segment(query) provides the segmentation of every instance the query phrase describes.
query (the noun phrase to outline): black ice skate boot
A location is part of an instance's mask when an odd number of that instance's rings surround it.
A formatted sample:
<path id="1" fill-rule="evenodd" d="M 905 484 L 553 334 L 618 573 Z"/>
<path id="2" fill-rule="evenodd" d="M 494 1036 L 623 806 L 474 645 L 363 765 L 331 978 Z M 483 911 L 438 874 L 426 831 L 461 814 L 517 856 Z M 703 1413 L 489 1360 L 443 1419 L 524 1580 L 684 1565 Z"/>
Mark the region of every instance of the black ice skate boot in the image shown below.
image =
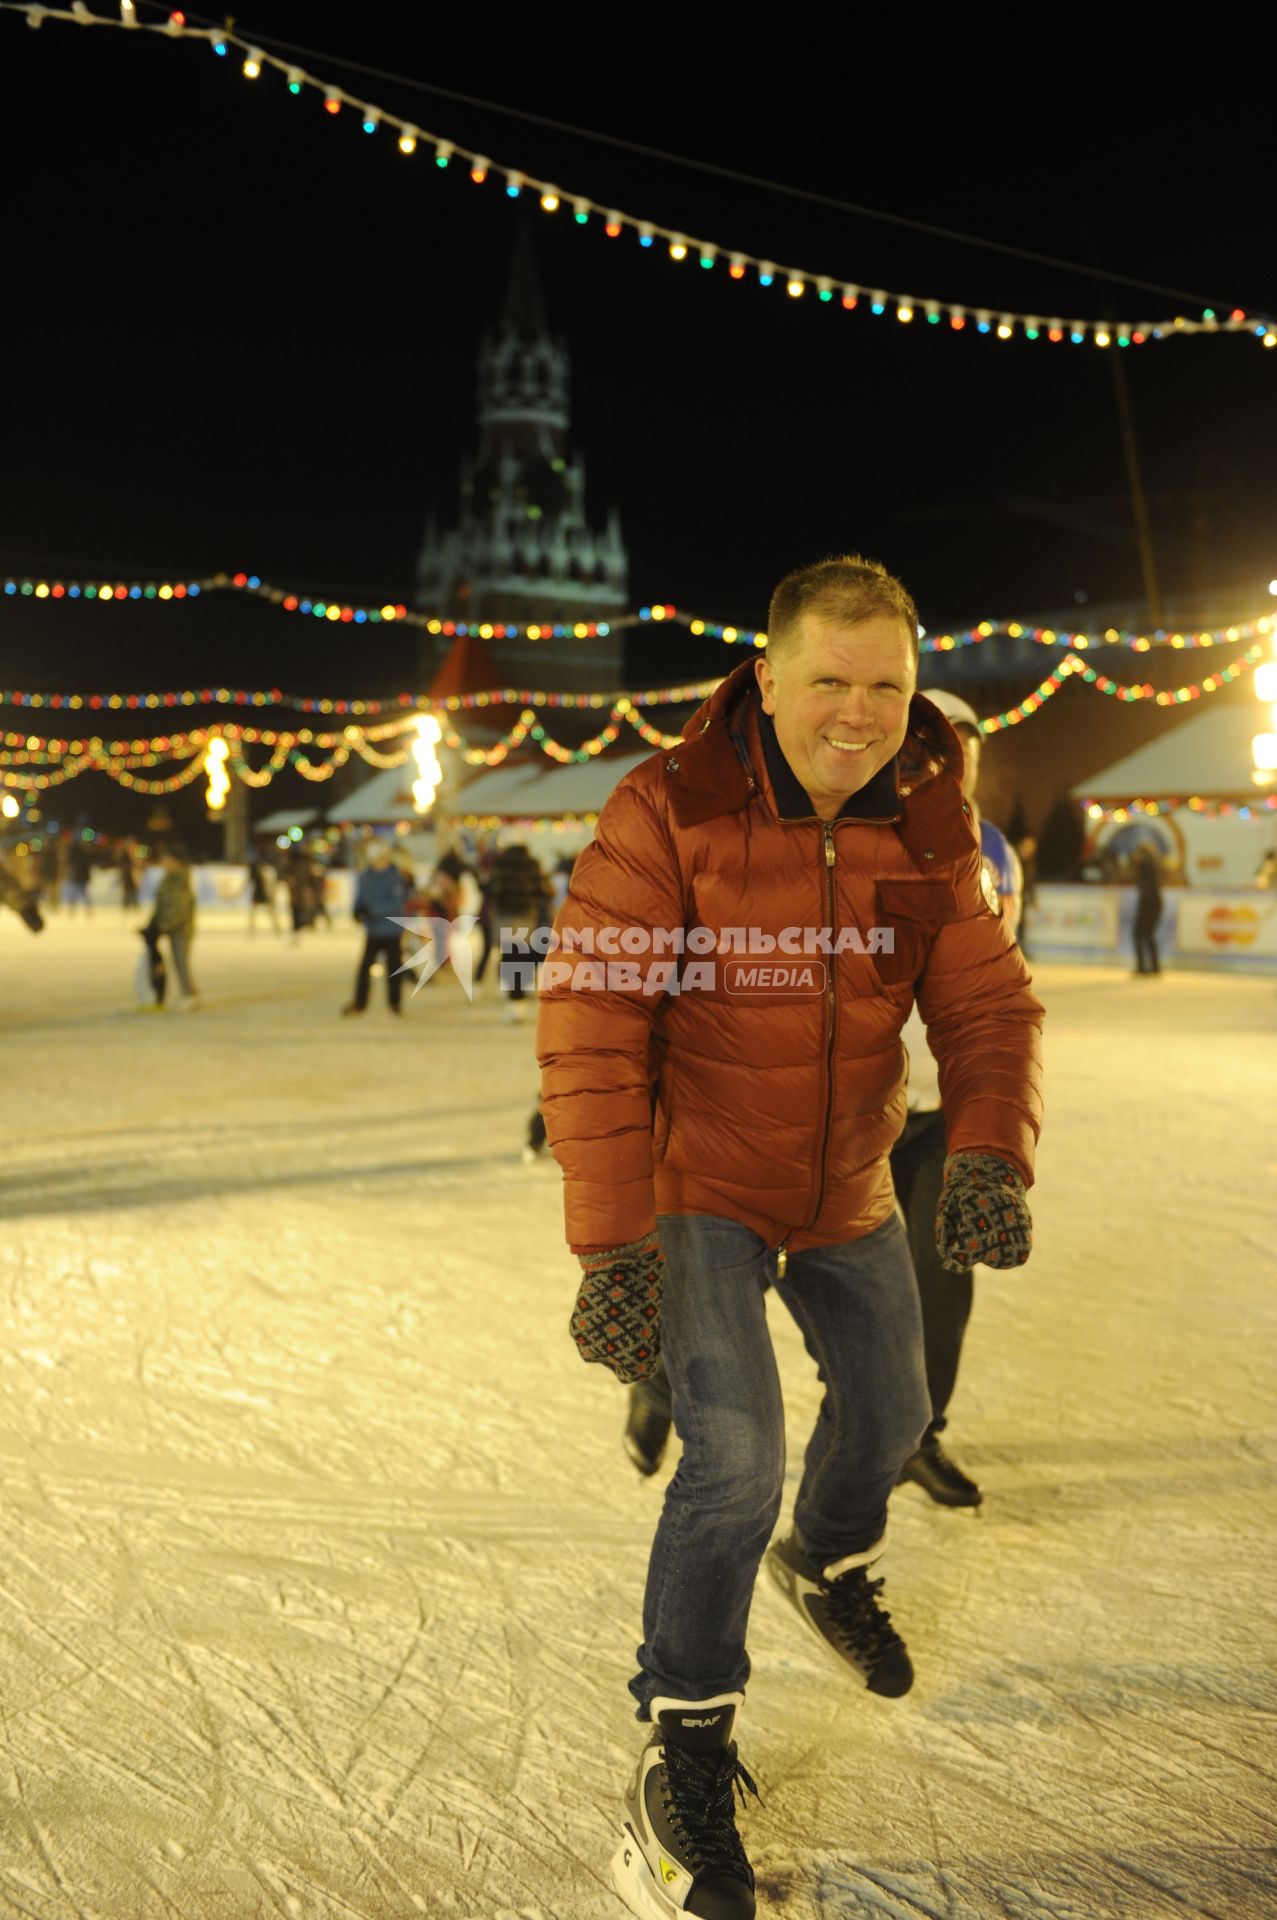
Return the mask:
<path id="1" fill-rule="evenodd" d="M 877 1597 L 885 1582 L 869 1578 L 868 1569 L 883 1552 L 883 1541 L 862 1553 L 844 1557 L 821 1570 L 806 1557 L 795 1532 L 784 1541 L 773 1543 L 766 1555 L 767 1569 L 775 1584 L 807 1624 L 841 1660 L 864 1677 L 868 1689 L 889 1698 L 907 1694 L 913 1682 L 913 1668 L 906 1648 Z"/>
<path id="2" fill-rule="evenodd" d="M 652 1700 L 653 1727 L 627 1792 L 622 1836 L 611 1865 L 613 1887 L 639 1920 L 667 1920 L 682 1913 L 704 1920 L 751 1920 L 755 1913 L 754 1877 L 735 1826 L 735 1795 L 758 1791 L 740 1762 L 731 1737 L 735 1713 L 744 1698 L 741 1693 L 726 1693 L 701 1701 Z"/>
<path id="3" fill-rule="evenodd" d="M 978 1508 L 982 1502 L 981 1490 L 944 1450 L 937 1433 L 928 1432 L 919 1447 L 906 1461 L 898 1477 L 900 1485 L 910 1480 L 921 1486 L 935 1503 L 952 1508 Z"/>
<path id="4" fill-rule="evenodd" d="M 627 1420 L 623 1435 L 623 1446 L 628 1456 L 641 1474 L 651 1476 L 657 1472 L 663 1461 L 671 1428 L 668 1389 L 662 1394 L 654 1393 L 647 1382 L 639 1382 L 631 1387 Z"/>

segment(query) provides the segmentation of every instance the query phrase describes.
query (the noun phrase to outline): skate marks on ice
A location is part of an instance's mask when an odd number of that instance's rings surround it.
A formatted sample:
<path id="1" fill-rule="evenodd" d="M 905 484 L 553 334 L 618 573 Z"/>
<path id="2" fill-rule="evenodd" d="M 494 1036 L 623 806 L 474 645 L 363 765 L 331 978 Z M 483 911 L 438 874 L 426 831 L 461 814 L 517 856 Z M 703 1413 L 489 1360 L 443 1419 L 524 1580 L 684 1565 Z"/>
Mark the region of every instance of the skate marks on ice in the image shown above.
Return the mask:
<path id="1" fill-rule="evenodd" d="M 4 1175 L 39 1169 L 42 1201 L 0 1237 L 0 1914 L 59 1920 L 352 1920 L 621 1920 L 604 1876 L 640 1736 L 625 1694 L 659 1483 L 638 1483 L 619 1446 L 624 1397 L 572 1353 L 564 1329 L 572 1289 L 557 1184 L 514 1167 L 536 1078 L 529 1032 L 479 1025 L 449 1001 L 395 1022 L 339 1023 L 355 950 L 306 954 L 307 992 L 254 1011 L 252 992 L 284 954 L 237 954 L 211 937 L 201 1017 L 77 1029 L 52 1065 L 14 1026 L 10 1067 L 25 1103 Z M 766 1913 L 992 1920 L 1256 1920 L 1275 1900 L 1264 1847 L 1272 1841 L 1272 1422 L 1261 1359 L 1272 1297 L 1242 1253 L 1265 1242 L 1237 1115 L 1261 1111 L 1271 983 L 1255 983 L 1253 1041 L 1221 1055 L 1219 982 L 1203 1040 L 1193 991 L 1168 978 L 1155 1048 L 1095 1013 L 1088 982 L 1053 1009 L 1056 1085 L 1034 1263 L 1024 1276 L 982 1275 L 954 1442 L 987 1493 L 981 1521 L 936 1512 L 911 1490 L 893 1502 L 887 1597 L 919 1667 L 909 1698 L 879 1703 L 813 1658 L 764 1584 L 750 1630 L 755 1669 L 739 1737 L 767 1803 L 744 1822 Z M 1156 1153 L 1097 1200 L 1097 1171 L 1126 1164 L 1131 1107 L 1110 1098 L 1115 1073 L 1155 1108 Z M 782 1355 L 796 1467 L 818 1394 L 792 1328 Z M 42 946 L 26 1000 L 81 994 L 82 961 Z M 1191 1220 L 1184 1168 L 1229 1198 L 1225 1221 Z M 244 982 L 240 1005 L 215 1008 L 215 964 Z M 1223 1076 L 1231 1119 L 1216 1133 L 1198 1125 Z M 96 1185 L 131 1190 L 127 1204 L 66 1205 Z"/>
<path id="2" fill-rule="evenodd" d="M 794 1920 L 802 1916 L 874 1920 L 1176 1920 L 1257 1920 L 1273 1911 L 1277 1875 L 1256 1870 L 1254 1858 L 1238 1848 L 1183 1852 L 1151 1846 L 1126 1856 L 1116 1854 L 1080 1860 L 1063 1850 L 1017 1860 L 966 1861 L 951 1868 L 930 1862 L 886 1863 L 858 1868 L 834 1857 L 806 1862 L 789 1874 L 757 1873 L 760 1916 L 774 1911 Z"/>
<path id="3" fill-rule="evenodd" d="M 608 1811 L 575 1774 L 567 1815 L 561 1711 L 585 1726 L 594 1711 L 591 1622 L 547 1648 L 520 1610 L 544 1621 L 553 1595 L 498 1553 L 428 1530 L 354 1523 L 317 1532 L 312 1513 L 289 1523 L 276 1511 L 254 1526 L 205 1504 L 197 1527 L 170 1516 L 164 1541 L 144 1546 L 138 1514 L 49 1510 L 36 1491 L 20 1516 L 21 1550 L 7 1554 L 2 1587 L 7 1684 L 0 1734 L 0 1912 L 96 1915 L 312 1914 L 493 1913 L 522 1891 L 517 1910 L 589 1912 L 588 1833 L 606 1833 Z M 591 1738 L 591 1751 L 609 1787 L 623 1768 L 622 1745 Z M 569 1872 L 574 1897 L 564 1909 L 544 1898 Z"/>

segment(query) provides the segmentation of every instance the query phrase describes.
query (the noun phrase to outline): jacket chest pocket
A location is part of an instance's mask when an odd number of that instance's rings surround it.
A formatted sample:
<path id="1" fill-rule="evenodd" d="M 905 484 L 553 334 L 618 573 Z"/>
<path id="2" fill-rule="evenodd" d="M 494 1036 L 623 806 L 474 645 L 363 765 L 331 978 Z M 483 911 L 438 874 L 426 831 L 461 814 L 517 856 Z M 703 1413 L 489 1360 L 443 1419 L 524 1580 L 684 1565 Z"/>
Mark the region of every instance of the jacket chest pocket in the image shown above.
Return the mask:
<path id="1" fill-rule="evenodd" d="M 932 941 L 942 924 L 954 915 L 955 892 L 949 882 L 940 880 L 882 879 L 876 885 L 876 927 L 879 936 L 873 958 L 881 982 L 885 987 L 915 982 L 924 969 Z"/>

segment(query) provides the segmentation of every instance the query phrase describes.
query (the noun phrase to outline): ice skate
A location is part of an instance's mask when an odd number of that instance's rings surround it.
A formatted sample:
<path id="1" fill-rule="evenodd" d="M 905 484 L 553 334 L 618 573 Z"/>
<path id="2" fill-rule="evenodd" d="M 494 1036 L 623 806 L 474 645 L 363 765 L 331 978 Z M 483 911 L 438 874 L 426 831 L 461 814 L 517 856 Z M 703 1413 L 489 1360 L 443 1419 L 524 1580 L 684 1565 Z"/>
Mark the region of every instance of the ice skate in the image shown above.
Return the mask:
<path id="1" fill-rule="evenodd" d="M 934 1502 L 947 1507 L 975 1509 L 982 1504 L 982 1491 L 945 1451 L 937 1434 L 928 1434 L 918 1448 L 906 1461 L 900 1472 L 898 1484 L 913 1482 L 921 1486 Z"/>
<path id="2" fill-rule="evenodd" d="M 794 1532 L 784 1541 L 773 1543 L 766 1554 L 766 1565 L 773 1582 L 807 1624 L 843 1662 L 862 1676 L 869 1690 L 888 1698 L 907 1694 L 913 1682 L 913 1670 L 907 1649 L 878 1600 L 883 1580 L 870 1580 L 868 1571 L 882 1551 L 882 1544 L 832 1563 L 822 1571 L 807 1558 Z"/>
<path id="3" fill-rule="evenodd" d="M 621 1839 L 611 1862 L 612 1884 L 631 1912 L 643 1920 L 665 1920 L 683 1913 L 704 1920 L 751 1920 L 755 1913 L 754 1877 L 735 1826 L 735 1797 L 758 1791 L 740 1763 L 731 1737 L 735 1713 L 744 1700 L 741 1693 L 726 1693 L 701 1701 L 652 1700 L 653 1727 L 627 1792 Z"/>
<path id="4" fill-rule="evenodd" d="M 626 1453 L 640 1473 L 646 1476 L 654 1475 L 662 1464 L 669 1438 L 671 1419 L 667 1403 L 656 1398 L 645 1383 L 641 1382 L 630 1388 L 628 1416 L 623 1434 L 623 1445 Z"/>

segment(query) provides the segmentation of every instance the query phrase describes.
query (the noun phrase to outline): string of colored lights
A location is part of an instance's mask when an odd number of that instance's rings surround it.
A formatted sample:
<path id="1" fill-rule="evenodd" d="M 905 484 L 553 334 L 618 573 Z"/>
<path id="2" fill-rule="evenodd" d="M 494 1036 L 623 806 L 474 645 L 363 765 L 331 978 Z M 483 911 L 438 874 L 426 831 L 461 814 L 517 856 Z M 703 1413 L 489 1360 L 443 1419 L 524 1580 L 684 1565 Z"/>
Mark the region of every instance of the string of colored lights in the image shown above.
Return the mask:
<path id="1" fill-rule="evenodd" d="M 725 261 L 729 278 L 738 282 L 750 277 L 761 288 L 783 287 L 792 302 L 814 293 L 815 302 L 911 324 L 917 317 L 927 324 L 1006 341 L 1018 336 L 1028 340 L 1125 348 L 1180 335 L 1247 331 L 1268 347 L 1277 347 L 1277 322 L 1236 308 L 1223 317 L 1208 307 L 1195 319 L 1184 315 L 1153 321 L 1067 319 L 996 308 L 964 305 L 871 287 L 798 267 L 789 267 L 643 219 L 489 158 L 404 119 L 249 43 L 226 27 L 191 26 L 178 8 L 163 23 L 142 22 L 131 4 L 127 18 L 95 16 L 81 0 L 70 10 L 40 4 L 38 0 L 0 0 L 0 10 L 22 13 L 34 28 L 47 19 L 83 26 L 124 27 L 173 39 L 205 41 L 223 60 L 238 52 L 245 78 L 256 82 L 268 68 L 284 77 L 290 96 L 318 92 L 327 115 L 339 118 L 345 109 L 358 116 L 364 133 L 375 137 L 382 129 L 396 136 L 399 151 L 409 158 L 422 146 L 432 149 L 436 171 L 446 171 L 459 161 L 477 186 L 496 176 L 504 179 L 506 196 L 515 201 L 532 193 L 548 215 L 570 208 L 575 223 L 583 227 L 601 222 L 606 237 L 618 240 L 627 230 L 636 234 L 641 249 L 652 253 L 659 245 L 676 265 L 694 259 L 709 272 Z"/>
<path id="2" fill-rule="evenodd" d="M 1121 804 L 1084 798 L 1082 805 L 1088 819 L 1094 823 L 1109 819 L 1120 824 L 1138 816 L 1155 817 L 1185 809 L 1203 817 L 1228 817 L 1234 815 L 1243 820 L 1277 810 L 1277 793 L 1243 802 L 1207 800 L 1200 796 L 1132 800 Z"/>
<path id="3" fill-rule="evenodd" d="M 518 816 L 468 813 L 458 816 L 458 824 L 466 828 L 490 831 L 504 828 L 526 832 L 539 831 L 566 832 L 582 826 L 593 828 L 597 823 L 599 816 L 596 811 L 549 816 Z"/>
<path id="4" fill-rule="evenodd" d="M 251 787 L 263 787 L 288 764 L 307 779 L 328 779 L 355 751 L 383 769 L 404 765 L 412 755 L 411 747 L 394 754 L 382 754 L 367 746 L 368 735 L 406 734 L 415 728 L 416 716 L 367 730 L 350 725 L 340 734 L 286 733 L 234 726 L 142 740 L 105 742 L 99 739 L 67 741 L 32 735 L 4 734 L 0 754 L 0 769 L 62 762 L 121 776 L 134 768 L 203 753 L 210 739 L 221 737 L 237 744 L 270 744 L 274 749 L 268 763 L 254 770 L 241 752 L 230 762 Z M 470 746 L 464 737 L 449 727 L 445 739 L 470 765 L 496 767 L 529 736 L 543 753 L 563 764 L 587 761 L 619 738 L 621 720 L 629 721 L 651 744 L 668 747 L 682 738 L 647 726 L 628 695 L 614 701 L 606 726 L 592 738 L 570 749 L 545 732 L 534 709 L 525 709 L 506 735 L 490 747 Z M 328 760 L 314 761 L 302 746 L 330 750 Z"/>
<path id="5" fill-rule="evenodd" d="M 347 624 L 404 624 L 448 638 L 509 639 L 593 639 L 647 624 L 681 625 L 696 637 L 718 638 L 729 644 L 765 648 L 767 632 L 719 623 L 683 613 L 670 603 L 655 603 L 606 621 L 549 624 L 468 623 L 415 612 L 398 602 L 370 608 L 291 593 L 262 581 L 260 576 L 243 573 L 216 573 L 188 583 L 83 583 L 8 577 L 0 585 L 3 595 L 56 604 L 188 603 L 210 593 L 228 589 L 261 597 L 272 605 Z M 1273 630 L 1274 616 L 1263 615 L 1251 620 L 1206 630 L 1159 630 L 1150 635 L 1111 627 L 1100 633 L 1052 629 L 1018 621 L 984 621 L 960 632 L 921 636 L 920 652 L 947 652 L 1005 636 L 1080 652 L 1114 645 L 1141 652 L 1164 646 L 1178 649 L 1230 645 Z M 366 713 L 417 704 L 418 696 L 407 692 L 381 700 L 343 700 L 286 695 L 280 691 L 209 689 L 157 694 L 88 696 L 88 704 L 161 706 L 207 704 L 268 706 L 285 705 L 302 711 Z M 69 705 L 84 695 L 0 693 L 0 704 Z M 563 703 L 569 696 L 520 690 L 508 696 L 506 702 Z M 491 704 L 494 694 L 463 696 L 476 704 Z"/>
<path id="6" fill-rule="evenodd" d="M 220 736 L 240 749 L 229 760 L 236 774 L 253 788 L 264 788 L 289 765 L 311 783 L 328 780 L 359 750 L 367 759 L 365 730 L 349 725 L 341 735 L 284 734 L 233 726 L 130 742 L 66 741 L 5 733 L 0 751 L 0 785 L 27 790 L 53 787 L 85 771 L 102 771 L 126 787 L 147 794 L 171 793 L 199 778 L 208 741 Z M 546 732 L 533 708 L 525 708 L 503 738 L 487 747 L 471 746 L 452 726 L 445 726 L 444 739 L 469 765 L 495 768 L 529 738 L 543 754 L 560 764 L 583 763 L 600 755 L 619 738 L 622 723 L 630 723 L 647 743 L 661 748 L 677 745 L 682 736 L 663 733 L 645 721 L 629 695 L 616 699 L 604 727 L 590 739 L 569 748 Z M 1261 658 L 1264 647 L 1256 644 L 1238 661 L 1201 681 L 1170 690 L 1116 682 L 1072 654 L 1016 706 L 981 722 L 982 731 L 990 735 L 1030 719 L 1071 677 L 1123 701 L 1151 700 L 1159 706 L 1186 704 L 1220 690 Z M 272 756 L 261 768 L 252 769 L 241 750 L 245 744 L 272 744 Z M 187 762 L 175 774 L 149 779 L 134 769 L 177 759 Z M 382 735 L 415 727 L 415 717 L 371 729 Z M 407 752 L 399 756 L 380 756 L 378 764 L 403 765 L 411 755 Z M 308 747 L 328 754 L 324 760 L 312 759 Z M 42 770 L 31 774 L 20 770 L 33 765 Z"/>
<path id="7" fill-rule="evenodd" d="M 1227 668 L 1206 677 L 1203 681 L 1173 689 L 1157 689 L 1147 683 L 1135 685 L 1116 682 L 1089 665 L 1076 655 L 1070 655 L 1020 703 L 1000 714 L 986 718 L 980 723 L 982 732 L 994 733 L 1019 724 L 1039 711 L 1045 701 L 1054 696 L 1071 676 L 1080 676 L 1085 684 L 1095 686 L 1099 691 L 1127 702 L 1150 700 L 1160 706 L 1184 704 L 1214 692 L 1234 681 L 1264 654 L 1263 644 L 1257 643 Z"/>

